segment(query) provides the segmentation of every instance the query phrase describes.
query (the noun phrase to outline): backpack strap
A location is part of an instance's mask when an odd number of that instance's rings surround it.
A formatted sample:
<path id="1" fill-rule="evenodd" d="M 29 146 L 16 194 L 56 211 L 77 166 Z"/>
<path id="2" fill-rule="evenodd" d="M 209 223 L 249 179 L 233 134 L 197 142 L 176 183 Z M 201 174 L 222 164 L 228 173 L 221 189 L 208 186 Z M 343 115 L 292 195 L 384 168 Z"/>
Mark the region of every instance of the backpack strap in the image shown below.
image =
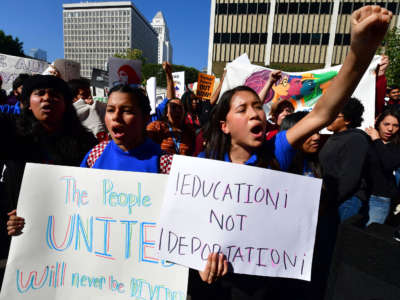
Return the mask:
<path id="1" fill-rule="evenodd" d="M 104 150 L 109 143 L 111 141 L 103 141 L 95 146 L 89 153 L 86 163 L 89 168 L 92 168 L 95 163 L 97 160 L 102 154 Z"/>
<path id="2" fill-rule="evenodd" d="M 160 167 L 159 165 L 160 173 L 163 174 L 169 174 L 170 172 L 173 159 L 173 155 L 171 154 L 164 154 L 160 156 Z"/>

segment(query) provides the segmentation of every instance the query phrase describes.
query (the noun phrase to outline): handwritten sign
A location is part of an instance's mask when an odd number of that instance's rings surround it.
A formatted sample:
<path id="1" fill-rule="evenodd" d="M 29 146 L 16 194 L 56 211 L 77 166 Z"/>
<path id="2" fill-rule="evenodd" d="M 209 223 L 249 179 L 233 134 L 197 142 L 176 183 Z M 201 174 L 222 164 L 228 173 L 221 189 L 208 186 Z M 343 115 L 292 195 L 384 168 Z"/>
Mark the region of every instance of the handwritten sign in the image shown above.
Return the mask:
<path id="1" fill-rule="evenodd" d="M 64 59 L 58 59 L 53 62 L 55 68 L 60 72 L 61 76 L 61 78 L 65 80 L 67 82 L 74 79 L 80 79 L 80 67 L 81 69 L 80 63 L 72 60 Z"/>
<path id="2" fill-rule="evenodd" d="M 206 159 L 194 158 L 175 155 L 172 166 L 160 219 L 158 223 L 158 248 L 162 258 L 199 270 L 203 270 L 210 252 L 223 252 L 235 273 L 303 279 L 309 281 L 311 276 L 311 268 L 318 212 L 321 180 L 282 172 Z"/>
<path id="3" fill-rule="evenodd" d="M 198 77 L 198 81 L 196 95 L 206 100 L 210 100 L 213 90 L 215 78 L 215 76 L 202 73 L 199 73 Z"/>
<path id="4" fill-rule="evenodd" d="M 12 84 L 15 79 L 18 75 L 22 73 L 35 74 L 41 74 L 49 65 L 47 62 L 39 60 L 31 59 L 9 55 L 4 54 L 0 54 L 0 75 L 2 76 L 3 82 L 2 88 L 8 91 L 8 90 L 12 89 Z"/>
<path id="5" fill-rule="evenodd" d="M 179 72 L 174 72 L 172 73 L 174 85 L 175 92 L 175 96 L 178 98 L 181 98 L 185 91 L 185 72 L 183 71 Z"/>
<path id="6" fill-rule="evenodd" d="M 17 211 L 19 215 L 25 217 L 26 223 L 24 233 L 20 236 L 13 238 L 0 299 L 52 299 L 56 300 L 71 299 L 172 299 L 181 300 L 186 299 L 187 269 L 157 258 L 155 245 L 156 235 L 156 223 L 167 178 L 166 175 L 101 170 L 30 164 L 26 165 Z"/>

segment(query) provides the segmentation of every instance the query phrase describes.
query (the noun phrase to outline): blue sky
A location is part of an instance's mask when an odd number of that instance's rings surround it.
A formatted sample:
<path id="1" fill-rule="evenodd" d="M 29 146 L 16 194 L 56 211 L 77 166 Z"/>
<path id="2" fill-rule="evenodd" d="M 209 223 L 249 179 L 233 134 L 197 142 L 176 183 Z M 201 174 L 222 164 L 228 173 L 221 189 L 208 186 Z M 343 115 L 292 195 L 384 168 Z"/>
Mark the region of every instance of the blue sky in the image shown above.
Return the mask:
<path id="1" fill-rule="evenodd" d="M 161 10 L 167 22 L 173 47 L 173 63 L 186 65 L 201 69 L 207 66 L 209 30 L 210 0 L 136 0 L 132 2 L 150 22 L 156 13 Z M 47 51 L 49 61 L 64 57 L 63 46 L 62 15 L 62 3 L 91 2 L 106 2 L 104 1 L 46 0 L 1 0 L 0 21 L 0 27 L 5 33 L 19 38 L 24 44 L 24 50 L 27 55 L 31 48 L 40 48 Z"/>

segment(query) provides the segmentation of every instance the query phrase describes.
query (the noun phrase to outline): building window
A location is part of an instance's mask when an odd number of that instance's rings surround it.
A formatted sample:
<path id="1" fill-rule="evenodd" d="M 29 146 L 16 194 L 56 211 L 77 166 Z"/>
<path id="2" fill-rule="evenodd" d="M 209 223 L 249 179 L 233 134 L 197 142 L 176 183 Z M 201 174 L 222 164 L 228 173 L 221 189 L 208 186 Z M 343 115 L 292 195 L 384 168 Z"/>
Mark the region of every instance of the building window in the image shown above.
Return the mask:
<path id="1" fill-rule="evenodd" d="M 258 33 L 251 33 L 251 37 L 250 42 L 252 44 L 259 44 L 260 36 L 260 34 Z"/>
<path id="2" fill-rule="evenodd" d="M 237 3 L 232 3 L 228 4 L 228 10 L 229 14 L 237 14 L 237 12 L 238 8 Z"/>
<path id="3" fill-rule="evenodd" d="M 249 42 L 249 33 L 241 33 L 241 39 L 240 43 L 243 44 L 248 44 Z"/>
<path id="4" fill-rule="evenodd" d="M 240 41 L 240 33 L 232 33 L 231 36 L 231 43 L 238 44 Z"/>
<path id="5" fill-rule="evenodd" d="M 314 45 L 319 45 L 320 43 L 321 35 L 318 33 L 313 33 L 311 36 L 311 44 Z"/>

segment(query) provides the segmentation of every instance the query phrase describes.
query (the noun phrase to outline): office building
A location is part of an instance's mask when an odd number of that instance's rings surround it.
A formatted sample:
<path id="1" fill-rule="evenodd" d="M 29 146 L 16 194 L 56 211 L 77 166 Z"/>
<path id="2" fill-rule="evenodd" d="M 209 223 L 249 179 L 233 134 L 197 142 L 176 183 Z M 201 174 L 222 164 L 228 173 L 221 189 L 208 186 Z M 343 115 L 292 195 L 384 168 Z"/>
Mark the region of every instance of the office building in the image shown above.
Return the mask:
<path id="1" fill-rule="evenodd" d="M 45 61 L 47 61 L 47 52 L 41 49 L 37 48 L 31 48 L 29 52 L 29 56 L 33 57 L 33 58 Z"/>
<path id="2" fill-rule="evenodd" d="M 210 32 L 208 58 L 208 72 L 220 75 L 226 63 L 232 61 L 243 53 L 247 53 L 252 63 L 279 68 L 296 65 L 305 69 L 312 69 L 326 67 L 342 63 L 349 49 L 350 41 L 350 16 L 353 11 L 367 4 L 378 4 L 392 11 L 394 15 L 391 26 L 400 26 L 400 20 L 399 16 L 400 4 L 398 0 L 375 1 L 357 0 L 348 1 L 342 0 L 211 0 Z"/>
<path id="3" fill-rule="evenodd" d="M 109 57 L 117 53 L 124 53 L 129 48 L 142 50 L 144 55 L 149 63 L 157 63 L 157 50 L 158 40 L 157 33 L 146 19 L 130 1 L 122 1 L 120 2 L 89 2 L 69 4 L 63 4 L 64 54 L 65 58 L 80 62 L 81 66 L 81 76 L 89 78 L 91 77 L 92 68 L 104 69 Z"/>
<path id="4" fill-rule="evenodd" d="M 172 63 L 172 46 L 170 40 L 169 34 L 169 30 L 164 17 L 161 11 L 160 12 L 159 10 L 153 19 L 151 24 L 158 34 L 158 62 L 160 65 L 163 61 L 167 61 L 171 63 Z"/>

